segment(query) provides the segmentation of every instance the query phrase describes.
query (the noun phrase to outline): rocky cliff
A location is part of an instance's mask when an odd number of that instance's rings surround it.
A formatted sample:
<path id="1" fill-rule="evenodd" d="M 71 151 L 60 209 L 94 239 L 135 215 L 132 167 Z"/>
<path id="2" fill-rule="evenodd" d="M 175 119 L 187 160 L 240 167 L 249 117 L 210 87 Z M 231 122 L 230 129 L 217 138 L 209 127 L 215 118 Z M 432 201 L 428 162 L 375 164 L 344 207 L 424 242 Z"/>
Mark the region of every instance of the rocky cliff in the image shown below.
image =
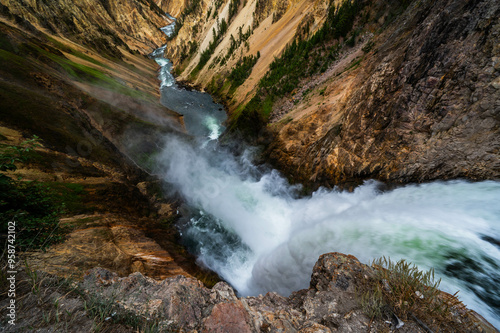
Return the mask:
<path id="1" fill-rule="evenodd" d="M 15 16 L 49 33 L 66 37 L 109 56 L 120 57 L 120 47 L 146 54 L 163 45 L 167 37 L 157 28 L 167 25 L 167 18 L 162 10 L 152 0 L 132 1 L 97 0 L 93 1 L 67 1 L 1 0 L 0 4 L 4 14 Z"/>
<path id="2" fill-rule="evenodd" d="M 251 297 L 237 297 L 234 290 L 224 282 L 220 282 L 211 289 L 207 289 L 197 280 L 180 276 L 157 281 L 136 273 L 120 279 L 115 273 L 101 268 L 96 268 L 88 272 L 83 282 L 79 286 L 67 287 L 52 277 L 45 276 L 42 281 L 26 282 L 25 290 L 32 283 L 43 291 L 38 294 L 39 302 L 26 302 L 16 330 L 31 327 L 58 331 L 64 327 L 73 331 L 88 331 L 94 328 L 108 332 L 156 331 L 199 332 L 366 332 L 426 332 L 432 331 L 465 332 L 496 332 L 475 313 L 468 310 L 452 296 L 442 293 L 432 295 L 420 285 L 416 284 L 416 294 L 405 295 L 400 301 L 405 302 L 417 300 L 423 304 L 431 303 L 422 296 L 431 297 L 434 302 L 450 306 L 442 313 L 432 313 L 427 307 L 415 308 L 415 303 L 405 312 L 398 312 L 399 318 L 393 308 L 373 304 L 374 296 L 367 297 L 378 280 L 377 269 L 361 264 L 355 257 L 336 253 L 329 253 L 320 257 L 313 270 L 309 289 L 297 291 L 286 297 L 273 293 Z M 384 314 L 374 319 L 367 315 L 367 309 L 377 309 Z M 389 290 L 394 287 L 390 279 L 382 284 Z M 85 312 L 91 315 L 85 318 Z"/>
<path id="3" fill-rule="evenodd" d="M 224 83 L 224 79 L 238 63 L 246 56 L 254 56 L 259 52 L 259 61 L 255 64 L 252 74 L 252 78 L 243 85 L 234 96 L 241 103 L 254 88 L 260 79 L 264 75 L 275 56 L 279 55 L 287 43 L 292 40 L 299 25 L 307 23 L 311 30 L 315 29 L 325 17 L 327 5 L 322 1 L 234 1 L 193 1 L 183 11 L 180 17 L 182 25 L 177 36 L 169 45 L 166 51 L 169 58 L 173 60 L 180 80 L 186 80 L 193 84 L 206 88 L 211 84 Z M 209 59 L 203 67 L 197 67 L 205 52 L 210 49 Z M 226 29 L 222 23 L 228 24 Z"/>
<path id="4" fill-rule="evenodd" d="M 268 156 L 278 167 L 295 180 L 314 184 L 332 185 L 372 178 L 393 182 L 417 182 L 435 179 L 465 178 L 472 179 L 496 179 L 500 176 L 499 153 L 499 50 L 497 41 L 499 33 L 499 6 L 497 2 L 484 0 L 471 2 L 455 1 L 406 1 L 398 3 L 371 1 L 334 2 L 330 5 L 312 1 L 249 1 L 242 4 L 229 1 L 222 5 L 216 15 L 212 15 L 215 3 L 205 2 L 186 16 L 184 24 L 169 51 L 176 64 L 180 78 L 205 88 L 227 102 L 235 128 L 245 131 L 249 127 L 255 136 L 267 137 L 265 131 L 272 134 L 267 140 Z M 295 61 L 292 54 L 283 52 L 293 40 L 304 61 Z M 229 24 L 221 33 L 221 23 L 223 19 Z M 238 8 L 235 14 L 229 16 L 229 7 Z"/>
<path id="5" fill-rule="evenodd" d="M 372 178 L 400 182 L 418 182 L 433 179 L 467 178 L 472 179 L 494 179 L 500 177 L 499 150 L 500 92 L 499 88 L 500 70 L 498 36 L 500 32 L 500 5 L 493 1 L 462 2 L 458 1 L 434 2 L 415 2 L 387 30 L 354 49 L 347 51 L 344 57 L 350 61 L 340 61 L 328 69 L 332 75 L 318 75 L 308 86 L 312 91 L 309 98 L 302 93 L 293 107 L 281 112 L 275 119 L 277 126 L 272 128 L 276 138 L 269 151 L 275 162 L 297 175 L 300 179 L 333 184 L 357 178 Z M 367 53 L 361 50 L 367 42 L 374 47 Z M 288 124 L 279 123 L 280 119 L 287 119 Z M 349 57 L 348 52 L 357 52 Z"/>

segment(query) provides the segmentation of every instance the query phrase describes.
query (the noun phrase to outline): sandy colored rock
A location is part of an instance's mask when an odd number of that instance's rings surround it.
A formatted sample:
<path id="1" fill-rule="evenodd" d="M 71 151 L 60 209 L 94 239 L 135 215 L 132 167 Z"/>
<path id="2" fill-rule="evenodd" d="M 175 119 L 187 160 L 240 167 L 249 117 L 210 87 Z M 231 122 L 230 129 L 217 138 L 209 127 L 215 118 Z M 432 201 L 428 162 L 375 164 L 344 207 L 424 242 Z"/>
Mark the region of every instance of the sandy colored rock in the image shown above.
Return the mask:
<path id="1" fill-rule="evenodd" d="M 53 274 L 78 279 L 82 278 L 86 270 L 99 266 L 113 270 L 123 276 L 135 272 L 140 272 L 154 278 L 159 279 L 177 275 L 191 276 L 175 262 L 173 257 L 151 238 L 145 236 L 144 232 L 138 228 L 136 224 L 117 216 L 108 214 L 104 215 L 77 216 L 63 220 L 63 223 L 79 227 L 69 234 L 65 242 L 53 246 L 44 252 L 33 252 L 28 254 L 27 261 L 31 269 L 38 269 Z"/>
<path id="2" fill-rule="evenodd" d="M 248 314 L 245 310 L 240 302 L 234 303 L 219 303 L 214 306 L 210 315 L 204 320 L 201 332 L 226 333 L 247 333 L 254 332 L 248 322 L 250 318 Z"/>
<path id="3" fill-rule="evenodd" d="M 22 17 L 34 25 L 49 32 L 70 38 L 107 54 L 120 57 L 119 47 L 129 47 L 133 50 L 138 50 L 144 54 L 148 54 L 166 42 L 166 36 L 158 29 L 168 24 L 167 18 L 161 10 L 152 10 L 142 1 L 104 1 L 90 0 L 46 2 L 39 2 L 31 0 L 4 0 L 2 5 L 7 7 L 11 14 Z"/>

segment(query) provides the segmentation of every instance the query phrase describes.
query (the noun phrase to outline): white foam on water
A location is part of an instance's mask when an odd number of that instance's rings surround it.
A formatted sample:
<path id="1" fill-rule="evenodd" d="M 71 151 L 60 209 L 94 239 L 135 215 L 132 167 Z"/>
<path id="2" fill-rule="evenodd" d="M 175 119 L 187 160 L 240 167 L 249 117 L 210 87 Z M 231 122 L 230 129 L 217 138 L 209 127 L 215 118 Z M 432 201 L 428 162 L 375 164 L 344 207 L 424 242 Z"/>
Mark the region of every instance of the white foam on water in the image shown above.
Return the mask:
<path id="1" fill-rule="evenodd" d="M 367 182 L 352 193 L 322 189 L 305 198 L 296 198 L 295 191 L 275 170 L 253 177 L 247 171 L 256 169 L 247 159 L 235 157 L 220 150 L 198 148 L 174 137 L 168 137 L 161 158 L 165 178 L 179 189 L 190 205 L 202 211 L 204 215 L 193 217 L 184 234 L 195 246 L 199 259 L 233 285 L 241 295 L 252 295 L 273 291 L 285 295 L 308 286 L 313 266 L 321 254 L 334 251 L 355 255 L 365 263 L 382 256 L 388 256 L 395 261 L 404 258 L 418 265 L 422 269 L 435 268 L 438 276 L 443 279 L 442 288 L 453 293 L 459 289 L 463 300 L 494 323 L 499 324 L 492 311 L 478 296 L 484 291 L 500 300 L 498 286 L 485 291 L 485 282 L 499 278 L 500 248 L 484 239 L 485 235 L 500 240 L 500 182 L 488 181 L 472 183 L 465 181 L 436 182 L 419 185 L 409 185 L 385 192 L 379 190 L 380 184 L 374 181 Z M 465 275 L 474 274 L 475 268 L 456 270 L 455 263 L 466 260 L 478 261 L 482 269 L 478 274 L 478 283 L 473 287 Z"/>

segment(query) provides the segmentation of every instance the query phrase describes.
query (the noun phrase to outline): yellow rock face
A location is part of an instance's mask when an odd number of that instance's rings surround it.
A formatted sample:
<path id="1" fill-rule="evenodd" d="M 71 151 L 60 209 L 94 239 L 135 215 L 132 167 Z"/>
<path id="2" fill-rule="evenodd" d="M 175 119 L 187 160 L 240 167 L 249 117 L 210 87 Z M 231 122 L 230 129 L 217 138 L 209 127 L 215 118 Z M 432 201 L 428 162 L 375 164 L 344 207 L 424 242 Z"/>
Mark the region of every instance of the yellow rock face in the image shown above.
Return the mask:
<path id="1" fill-rule="evenodd" d="M 146 54 L 165 43 L 166 37 L 158 28 L 167 25 L 167 18 L 159 8 L 151 8 L 140 1 L 124 0 L 111 0 L 103 2 L 96 0 L 84 0 L 70 1 L 66 0 L 42 2 L 31 0 L 7 0 L 2 2 L 12 14 L 22 17 L 38 28 L 80 41 L 89 46 L 101 48 L 103 52 L 109 52 L 118 46 L 126 47 L 119 40 L 123 41 L 131 49 Z M 110 50 L 106 50 L 109 46 Z"/>

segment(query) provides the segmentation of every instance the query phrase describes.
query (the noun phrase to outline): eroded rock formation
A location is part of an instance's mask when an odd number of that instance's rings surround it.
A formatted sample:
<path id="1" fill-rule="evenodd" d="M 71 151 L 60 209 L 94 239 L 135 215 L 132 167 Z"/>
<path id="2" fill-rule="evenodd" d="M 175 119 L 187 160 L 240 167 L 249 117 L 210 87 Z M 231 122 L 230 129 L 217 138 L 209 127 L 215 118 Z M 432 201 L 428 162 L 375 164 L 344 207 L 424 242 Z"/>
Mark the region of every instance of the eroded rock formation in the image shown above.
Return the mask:
<path id="1" fill-rule="evenodd" d="M 292 293 L 288 298 L 274 293 L 269 293 L 255 297 L 237 297 L 234 290 L 224 282 L 220 282 L 211 289 L 205 288 L 199 281 L 180 276 L 159 281 L 152 280 L 137 272 L 122 279 L 112 272 L 99 268 L 91 270 L 85 278 L 82 287 L 91 294 L 95 293 L 105 299 L 112 299 L 122 311 L 129 311 L 150 318 L 158 318 L 160 322 L 159 327 L 165 330 L 211 332 L 352 332 L 389 330 L 394 324 L 390 321 L 376 320 L 372 322 L 364 313 L 360 304 L 360 298 L 365 281 L 373 277 L 373 269 L 360 263 L 355 257 L 338 253 L 329 253 L 321 256 L 313 269 L 310 288 Z M 482 323 L 458 304 L 451 312 L 451 322 L 468 327 L 470 332 L 490 329 L 486 323 Z M 408 321 L 397 332 L 426 332 L 414 321 Z M 451 325 L 444 330 L 453 330 Z"/>
<path id="2" fill-rule="evenodd" d="M 328 77 L 316 87 L 324 92 L 301 100 L 298 104 L 282 114 L 281 119 L 288 116 L 288 124 L 271 127 L 276 135 L 269 154 L 277 164 L 304 181 L 335 184 L 359 178 L 375 178 L 388 181 L 406 182 L 456 178 L 493 179 L 500 177 L 500 91 L 498 82 L 500 77 L 500 48 L 498 43 L 500 6 L 496 1 L 479 1 L 472 3 L 456 1 L 434 2 L 417 2 L 385 32 L 369 42 L 377 45 L 367 56 L 359 51 L 357 60 L 362 61 L 357 69 L 349 70 L 350 63 L 337 62 L 331 70 L 339 76 Z"/>

